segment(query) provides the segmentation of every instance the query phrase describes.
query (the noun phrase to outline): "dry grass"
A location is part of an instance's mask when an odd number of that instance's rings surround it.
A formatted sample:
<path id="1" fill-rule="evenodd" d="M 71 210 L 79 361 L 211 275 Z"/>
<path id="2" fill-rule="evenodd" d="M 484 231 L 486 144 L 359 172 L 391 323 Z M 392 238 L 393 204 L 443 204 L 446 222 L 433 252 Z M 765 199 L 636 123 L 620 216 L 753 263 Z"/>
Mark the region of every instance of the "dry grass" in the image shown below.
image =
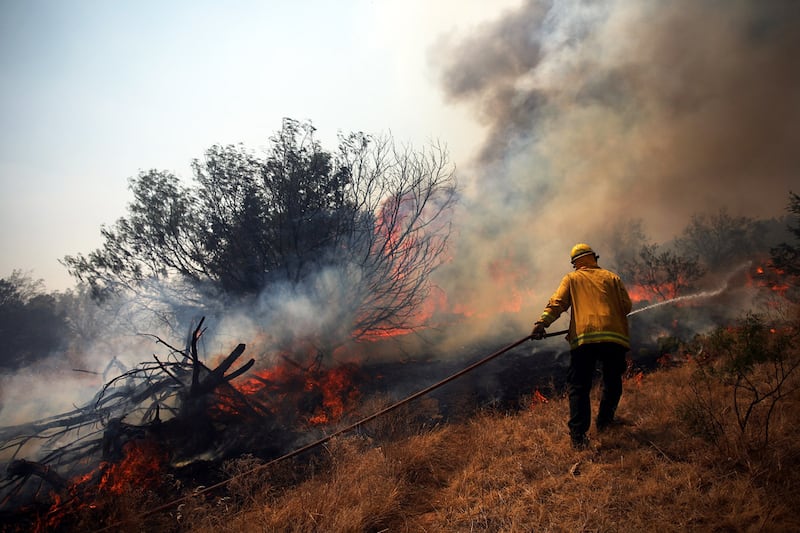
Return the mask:
<path id="1" fill-rule="evenodd" d="M 304 480 L 283 488 L 267 483 L 258 489 L 239 491 L 226 506 L 209 504 L 182 528 L 193 531 L 293 531 L 297 532 L 460 531 L 518 532 L 535 531 L 800 531 L 800 518 L 795 511 L 800 505 L 800 447 L 797 443 L 796 414 L 800 405 L 797 395 L 787 398 L 774 422 L 777 439 L 768 455 L 733 457 L 721 456 L 719 448 L 691 433 L 678 414 L 692 376 L 690 366 L 658 371 L 627 382 L 619 414 L 629 423 L 601 435 L 591 434 L 593 447 L 580 453 L 571 450 L 566 430 L 567 402 L 560 398 L 513 415 L 482 413 L 464 423 L 425 430 L 416 435 L 383 441 L 374 437 L 345 437 L 331 443 L 320 466 Z"/>
<path id="2" fill-rule="evenodd" d="M 695 532 L 800 531 L 800 449 L 797 422 L 800 400 L 796 392 L 784 398 L 773 415 L 771 445 L 765 450 L 723 447 L 700 436 L 682 416 L 682 406 L 691 398 L 694 372 L 691 364 L 652 372 L 627 381 L 619 414 L 627 423 L 602 434 L 590 433 L 592 448 L 580 452 L 572 451 L 566 429 L 567 400 L 556 398 L 515 414 L 479 413 L 464 423 L 426 426 L 414 418 L 414 403 L 407 412 L 394 412 L 359 434 L 335 439 L 320 454 L 248 474 L 259 462 L 250 456 L 229 463 L 226 475 L 233 478 L 224 496 L 199 497 L 183 504 L 179 510 L 153 517 L 147 522 L 161 530 L 204 532 L 381 532 L 485 531 L 490 532 L 566 531 L 607 532 L 626 531 Z M 721 415 L 725 415 L 726 390 L 717 389 Z M 423 401 L 418 406 L 430 415 L 437 405 Z M 142 523 L 134 523 L 130 531 L 146 530 Z"/>

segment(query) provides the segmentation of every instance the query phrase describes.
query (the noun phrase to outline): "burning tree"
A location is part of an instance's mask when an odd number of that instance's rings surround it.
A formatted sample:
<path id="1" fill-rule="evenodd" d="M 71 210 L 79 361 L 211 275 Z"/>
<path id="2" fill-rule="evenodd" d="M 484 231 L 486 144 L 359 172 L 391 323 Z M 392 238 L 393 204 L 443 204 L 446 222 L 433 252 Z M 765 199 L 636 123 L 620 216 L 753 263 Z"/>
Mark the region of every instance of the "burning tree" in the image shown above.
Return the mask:
<path id="1" fill-rule="evenodd" d="M 134 196 L 127 215 L 102 231 L 104 246 L 86 255 L 68 256 L 62 260 L 73 276 L 90 285 L 96 297 L 122 293 L 148 294 L 160 299 L 165 286 L 188 288 L 172 299 L 182 305 L 204 305 L 214 296 L 231 303 L 253 300 L 266 291 L 279 287 L 311 292 L 316 302 L 337 302 L 337 318 L 319 329 L 320 345 L 333 344 L 388 329 L 419 327 L 418 309 L 430 290 L 428 276 L 440 264 L 450 230 L 447 215 L 455 197 L 454 170 L 443 147 L 435 145 L 420 151 L 397 147 L 390 138 L 374 138 L 361 133 L 342 135 L 337 153 L 323 151 L 310 124 L 286 119 L 262 159 L 237 146 L 213 146 L 202 160 L 193 161 L 195 186 L 186 188 L 174 174 L 154 170 L 143 172 L 129 182 Z"/>
<path id="2" fill-rule="evenodd" d="M 701 266 L 697 258 L 686 256 L 670 250 L 659 249 L 659 245 L 651 244 L 646 244 L 641 247 L 638 257 L 625 263 L 624 269 L 635 285 L 643 288 L 653 296 L 662 301 L 676 298 L 686 290 L 693 288 L 693 283 L 702 277 L 706 271 Z"/>
<path id="3" fill-rule="evenodd" d="M 643 228 L 643 220 L 635 219 L 619 223 L 614 227 L 609 239 L 608 248 L 614 251 L 612 267 L 626 283 L 634 301 L 653 299 L 663 301 L 677 297 L 703 275 L 704 271 L 701 267 L 696 255 L 682 255 L 678 251 L 650 242 Z"/>

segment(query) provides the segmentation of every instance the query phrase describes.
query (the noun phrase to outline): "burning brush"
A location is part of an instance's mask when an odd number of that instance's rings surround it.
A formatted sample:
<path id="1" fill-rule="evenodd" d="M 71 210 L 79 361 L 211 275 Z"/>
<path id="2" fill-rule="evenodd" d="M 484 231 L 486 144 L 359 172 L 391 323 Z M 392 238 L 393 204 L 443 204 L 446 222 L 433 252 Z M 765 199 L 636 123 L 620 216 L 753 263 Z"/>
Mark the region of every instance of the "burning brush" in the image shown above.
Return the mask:
<path id="1" fill-rule="evenodd" d="M 143 363 L 108 382 L 89 404 L 66 413 L 20 425 L 0 429 L 0 452 L 5 463 L 6 477 L 0 484 L 0 513 L 13 519 L 23 519 L 19 515 L 53 507 L 46 516 L 80 502 L 92 502 L 98 494 L 117 494 L 132 478 L 141 485 L 149 472 L 155 473 L 164 467 L 183 468 L 200 461 L 218 461 L 244 449 L 257 453 L 273 454 L 285 447 L 291 431 L 279 426 L 267 401 L 252 399 L 230 382 L 248 371 L 256 361 L 252 359 L 235 369 L 230 370 L 245 351 L 245 344 L 240 344 L 212 370 L 198 358 L 197 342 L 205 331 L 202 319 L 192 333 L 186 350 L 179 350 L 156 338 L 171 350 L 166 359 L 153 355 L 154 361 Z"/>

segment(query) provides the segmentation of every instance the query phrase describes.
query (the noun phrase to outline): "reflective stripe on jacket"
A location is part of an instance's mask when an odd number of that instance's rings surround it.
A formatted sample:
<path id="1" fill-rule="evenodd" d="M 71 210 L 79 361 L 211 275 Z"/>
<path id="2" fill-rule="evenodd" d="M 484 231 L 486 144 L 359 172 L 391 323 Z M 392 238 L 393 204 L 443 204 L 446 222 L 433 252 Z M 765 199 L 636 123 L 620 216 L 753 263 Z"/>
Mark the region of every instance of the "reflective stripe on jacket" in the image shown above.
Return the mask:
<path id="1" fill-rule="evenodd" d="M 596 266 L 589 266 L 580 268 L 564 276 L 558 288 L 548 302 L 539 320 L 547 327 L 555 321 L 562 313 L 571 308 L 571 317 L 568 336 L 570 348 L 574 349 L 583 344 L 601 342 L 613 342 L 630 348 L 627 316 L 632 306 L 629 295 L 620 278 L 614 273 Z"/>

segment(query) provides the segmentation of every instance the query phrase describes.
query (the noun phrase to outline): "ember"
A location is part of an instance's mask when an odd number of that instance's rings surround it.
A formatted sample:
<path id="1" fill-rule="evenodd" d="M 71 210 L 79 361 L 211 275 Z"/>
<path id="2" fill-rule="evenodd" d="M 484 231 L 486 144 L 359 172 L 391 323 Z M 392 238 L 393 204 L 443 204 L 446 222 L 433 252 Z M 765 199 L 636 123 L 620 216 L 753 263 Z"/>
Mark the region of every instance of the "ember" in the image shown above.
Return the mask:
<path id="1" fill-rule="evenodd" d="M 771 291 L 783 297 L 787 296 L 790 286 L 787 280 L 786 272 L 782 269 L 771 266 L 766 266 L 759 265 L 752 270 L 749 277 L 750 283 L 755 286 L 767 288 Z"/>

